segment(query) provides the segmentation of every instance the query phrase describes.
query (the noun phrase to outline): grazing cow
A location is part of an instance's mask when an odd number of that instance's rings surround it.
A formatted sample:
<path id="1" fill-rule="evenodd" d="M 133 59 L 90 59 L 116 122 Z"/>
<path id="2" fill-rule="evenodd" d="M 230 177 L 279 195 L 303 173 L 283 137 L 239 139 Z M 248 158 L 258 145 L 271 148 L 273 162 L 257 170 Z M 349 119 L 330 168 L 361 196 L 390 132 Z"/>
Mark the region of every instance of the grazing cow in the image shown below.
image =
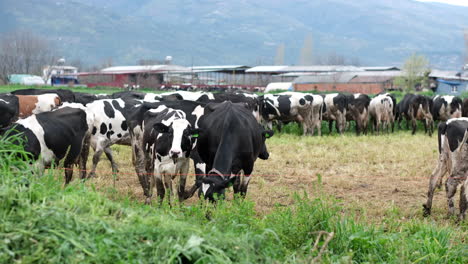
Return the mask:
<path id="1" fill-rule="evenodd" d="M 451 118 L 458 118 L 462 116 L 462 101 L 459 97 L 453 96 L 440 96 L 438 95 L 433 98 L 433 103 L 432 112 L 434 121 L 446 121 Z"/>
<path id="2" fill-rule="evenodd" d="M 18 98 L 14 95 L 10 94 L 0 94 L 0 128 L 6 127 L 7 126 L 18 119 L 19 113 L 19 102 Z"/>
<path id="3" fill-rule="evenodd" d="M 313 98 L 311 95 L 306 95 L 305 98 L 300 98 L 296 96 L 293 97 L 289 94 L 266 94 L 259 97 L 259 108 L 261 117 L 263 121 L 269 129 L 271 129 L 273 121 L 288 123 L 294 121 L 302 124 L 305 120 L 302 114 L 308 110 L 310 110 L 310 105 L 312 104 Z"/>
<path id="4" fill-rule="evenodd" d="M 120 92 L 117 92 L 110 95 L 111 98 L 114 99 L 136 99 L 143 100 L 146 95 L 145 93 L 132 91 L 124 91 Z"/>
<path id="5" fill-rule="evenodd" d="M 465 218 L 468 205 L 468 182 L 467 178 L 468 172 L 468 145 L 466 144 L 468 137 L 468 118 L 455 118 L 439 124 L 438 131 L 439 155 L 437 165 L 431 175 L 429 186 L 427 202 L 423 205 L 424 209 L 424 215 L 427 216 L 431 214 L 432 203 L 434 191 L 437 185 L 441 185 L 443 176 L 448 172 L 449 175 L 445 185 L 448 205 L 448 211 L 449 215 L 453 215 L 455 211 L 453 198 L 456 192 L 457 186 L 462 183 L 460 198 L 460 212 L 459 219 L 461 220 Z"/>
<path id="6" fill-rule="evenodd" d="M 167 108 L 181 110 L 185 113 L 186 117 L 192 128 L 198 128 L 198 122 L 200 117 L 204 115 L 204 105 L 203 103 L 181 100 L 183 101 L 165 101 L 157 103 L 149 103 L 145 102 L 132 108 L 126 110 L 124 114 L 128 123 L 129 130 L 131 138 L 132 154 L 132 161 L 144 193 L 147 202 L 149 202 L 151 198 L 150 187 L 150 180 L 154 172 L 151 166 L 152 163 L 150 153 L 146 151 L 143 142 L 145 127 L 144 117 L 146 112 L 151 110 L 154 114 L 160 112 Z M 195 170 L 196 174 L 205 174 L 204 165 L 202 162 L 195 162 Z M 196 151 L 192 151 L 191 154 L 192 158 L 197 155 Z M 194 192 L 196 190 L 195 186 L 190 189 Z"/>
<path id="7" fill-rule="evenodd" d="M 432 100 L 426 96 L 420 95 L 410 94 L 406 94 L 401 102 L 397 103 L 397 116 L 398 126 L 400 129 L 400 123 L 403 117 L 407 120 L 407 127 L 410 121 L 412 125 L 412 134 L 415 134 L 417 126 L 416 120 L 420 120 L 424 122 L 425 132 L 431 136 L 433 131 L 433 118 L 431 112 L 431 108 Z"/>
<path id="8" fill-rule="evenodd" d="M 75 102 L 75 97 L 74 93 L 70 90 L 60 89 L 36 89 L 30 88 L 32 89 L 22 89 L 11 92 L 12 94 L 17 95 L 36 95 L 49 94 L 51 93 L 56 94 L 60 97 L 60 101 L 63 102 L 68 102 L 70 103 Z"/>
<path id="9" fill-rule="evenodd" d="M 359 94 L 355 94 L 347 95 L 347 103 L 346 117 L 347 121 L 355 120 L 356 126 L 356 134 L 359 136 L 361 132 L 367 134 L 368 120 L 369 113 L 368 109 L 371 100 L 368 95 L 357 93 Z"/>
<path id="10" fill-rule="evenodd" d="M 462 111 L 462 117 L 468 117 L 468 98 L 467 98 L 463 100 Z"/>
<path id="11" fill-rule="evenodd" d="M 169 191 L 169 202 L 172 194 L 172 180 L 179 176 L 179 184 L 177 190 L 179 201 L 183 201 L 186 197 L 185 190 L 186 179 L 189 168 L 189 157 L 197 136 L 198 136 L 198 129 L 192 128 L 191 124 L 187 121 L 185 113 L 180 110 L 176 110 L 162 106 L 161 108 L 153 109 L 146 112 L 143 119 L 144 124 L 143 141 L 144 150 L 151 155 L 150 161 L 149 170 L 154 170 L 154 178 L 150 180 L 150 198 L 155 184 L 161 202 L 164 198 L 166 191 Z M 146 202 L 151 203 L 148 199 Z"/>
<path id="12" fill-rule="evenodd" d="M 369 113 L 373 130 L 379 134 L 380 130 L 386 129 L 388 134 L 390 125 L 393 133 L 394 129 L 395 115 L 395 110 L 396 106 L 395 104 L 396 100 L 391 94 L 386 93 L 384 94 L 379 94 L 370 101 L 369 108 Z"/>
<path id="13" fill-rule="evenodd" d="M 265 139 L 273 136 L 273 131 L 264 131 L 247 108 L 242 104 L 235 104 L 228 101 L 223 103 L 213 104 L 208 104 L 205 110 L 205 114 L 200 119 L 200 134 L 196 148 L 201 159 L 206 165 L 207 176 L 197 181 L 198 186 L 201 187 L 201 191 L 206 199 L 214 200 L 214 194 L 223 195 L 225 190 L 230 183 L 234 183 L 234 193 L 239 193 L 245 197 L 248 185 L 257 157 L 263 159 L 267 159 L 269 155 L 266 148 Z M 240 171 L 244 171 L 244 176 L 241 180 Z"/>
<path id="14" fill-rule="evenodd" d="M 328 120 L 329 124 L 329 133 L 332 134 L 332 129 L 333 121 L 335 121 L 336 130 L 341 134 L 343 134 L 345 130 L 346 126 L 346 117 L 347 109 L 348 105 L 347 98 L 344 94 L 335 93 L 331 93 L 333 94 L 328 94 L 324 95 L 324 100 L 325 108 L 323 116 L 324 120 Z"/>
<path id="15" fill-rule="evenodd" d="M 24 141 L 24 149 L 31 154 L 32 158 L 36 161 L 35 165 L 41 175 L 45 167 L 64 158 L 65 176 L 65 183 L 70 183 L 73 173 L 72 166 L 77 160 L 80 154 L 85 137 L 89 127 L 89 119 L 86 112 L 80 109 L 66 107 L 52 112 L 46 112 L 30 116 L 24 119 L 20 119 L 6 128 L 2 129 L 1 134 L 8 136 L 16 135 L 20 134 Z M 10 132 L 5 132 L 11 130 Z"/>
<path id="16" fill-rule="evenodd" d="M 57 94 L 41 94 L 39 95 L 17 95 L 19 104 L 19 117 L 24 118 L 33 114 L 37 114 L 39 113 L 51 111 L 62 104 L 60 98 Z"/>

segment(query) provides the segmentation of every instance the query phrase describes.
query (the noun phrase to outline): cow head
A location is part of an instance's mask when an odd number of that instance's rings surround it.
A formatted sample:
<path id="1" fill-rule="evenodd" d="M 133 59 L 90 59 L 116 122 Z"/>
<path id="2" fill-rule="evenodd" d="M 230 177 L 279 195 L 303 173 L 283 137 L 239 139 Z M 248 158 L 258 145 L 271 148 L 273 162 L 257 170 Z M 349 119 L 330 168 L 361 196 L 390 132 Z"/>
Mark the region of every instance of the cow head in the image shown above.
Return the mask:
<path id="1" fill-rule="evenodd" d="M 178 158 L 185 158 L 189 157 L 193 144 L 199 133 L 199 129 L 192 129 L 190 123 L 185 119 L 176 119 L 169 124 L 168 126 L 163 123 L 156 123 L 154 126 L 155 131 L 159 133 L 156 145 L 156 152 L 164 157 L 168 155 L 176 162 Z"/>
<path id="2" fill-rule="evenodd" d="M 18 119 L 18 116 L 19 112 L 17 106 L 15 107 L 14 105 L 7 102 L 3 100 L 0 100 L 0 113 L 1 111 L 0 118 L 0 128 L 2 128 L 6 127 Z"/>
<path id="3" fill-rule="evenodd" d="M 234 183 L 236 177 L 224 177 L 220 175 L 212 170 L 209 175 L 199 180 L 198 180 L 197 184 L 200 189 L 200 195 L 203 194 L 204 198 L 213 202 L 214 202 L 216 198 L 224 198 L 225 190 L 229 185 Z"/>

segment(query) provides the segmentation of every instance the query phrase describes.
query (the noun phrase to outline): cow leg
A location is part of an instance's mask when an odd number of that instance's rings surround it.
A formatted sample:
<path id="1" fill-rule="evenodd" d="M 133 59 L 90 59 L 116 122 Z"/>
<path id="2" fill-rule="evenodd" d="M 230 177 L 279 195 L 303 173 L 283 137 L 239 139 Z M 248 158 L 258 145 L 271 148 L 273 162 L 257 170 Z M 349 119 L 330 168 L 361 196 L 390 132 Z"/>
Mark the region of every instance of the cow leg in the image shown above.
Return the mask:
<path id="1" fill-rule="evenodd" d="M 455 210 L 454 203 L 453 199 L 456 192 L 456 189 L 458 184 L 458 180 L 457 180 L 455 175 L 451 175 L 453 176 L 449 177 L 446 183 L 446 192 L 448 207 L 448 215 L 451 216 L 455 214 Z"/>
<path id="2" fill-rule="evenodd" d="M 185 197 L 185 189 L 187 176 L 189 169 L 189 161 L 187 158 L 187 161 L 183 162 L 179 172 L 179 177 L 178 194 L 179 202 L 180 202 L 184 201 Z"/>
<path id="3" fill-rule="evenodd" d="M 431 213 L 432 204 L 434 192 L 438 184 L 446 173 L 448 169 L 447 164 L 447 159 L 448 159 L 447 155 L 444 151 L 439 155 L 439 159 L 437 165 L 437 166 L 432 173 L 430 179 L 428 191 L 427 196 L 427 201 L 423 206 L 423 215 L 428 217 Z"/>
<path id="4" fill-rule="evenodd" d="M 148 176 L 145 170 L 145 155 L 140 143 L 137 139 L 132 139 L 132 161 L 134 165 L 138 178 L 143 190 L 144 194 L 146 197 L 150 197 L 149 192 L 150 183 L 149 182 Z"/>
<path id="5" fill-rule="evenodd" d="M 412 131 L 412 135 L 414 135 L 416 131 L 417 126 L 416 119 L 414 117 L 411 119 Z"/>
<path id="6" fill-rule="evenodd" d="M 93 156 L 93 163 L 91 171 L 88 176 L 89 178 L 96 177 L 96 169 L 101 156 L 103 152 L 103 148 L 102 147 L 98 145 Z"/>
<path id="7" fill-rule="evenodd" d="M 234 193 L 235 195 L 239 193 L 241 190 L 241 184 L 242 180 L 240 176 L 240 174 L 239 174 L 235 176 L 236 178 L 233 185 Z"/>
<path id="8" fill-rule="evenodd" d="M 87 174 L 87 162 L 89 154 L 90 144 L 90 136 L 86 136 L 83 142 L 82 150 L 81 150 L 79 162 L 80 176 L 81 179 L 85 179 Z"/>
<path id="9" fill-rule="evenodd" d="M 73 166 L 76 162 L 80 155 L 80 154 L 82 147 L 82 142 L 81 140 L 77 142 L 73 142 L 69 148 L 69 149 L 64 161 L 65 175 L 65 184 L 67 184 L 72 180 L 73 172 Z"/>
<path id="10" fill-rule="evenodd" d="M 118 166 L 114 159 L 113 158 L 112 150 L 111 150 L 110 146 L 106 146 L 108 147 L 104 148 L 104 152 L 109 161 L 110 161 L 113 173 L 118 173 L 119 171 Z"/>
<path id="11" fill-rule="evenodd" d="M 159 166 L 157 165 L 156 164 L 155 169 L 153 176 L 153 180 L 151 183 L 152 186 L 156 185 L 157 194 L 159 198 L 159 203 L 161 204 L 164 199 L 165 195 L 165 189 L 163 181 L 163 174 L 162 176 L 159 170 Z M 148 199 L 151 199 L 151 195 L 150 198 Z"/>
<path id="12" fill-rule="evenodd" d="M 329 125 L 328 123 L 329 130 L 329 134 L 330 136 L 332 132 L 333 120 L 329 120 Z"/>
<path id="13" fill-rule="evenodd" d="M 466 211 L 468 207 L 468 192 L 467 194 L 468 186 L 468 180 L 465 180 L 461 188 L 459 205 L 460 209 L 460 211 L 459 220 L 462 221 L 465 219 L 466 215 Z"/>
<path id="14" fill-rule="evenodd" d="M 240 193 L 243 198 L 245 198 L 247 191 L 249 182 L 250 182 L 251 177 L 250 173 L 249 175 L 244 175 L 244 177 L 240 187 Z"/>
<path id="15" fill-rule="evenodd" d="M 164 182 L 164 186 L 167 192 L 167 197 L 169 204 L 170 206 L 171 204 L 173 194 L 172 181 L 172 175 L 168 173 L 164 173 L 163 178 Z"/>

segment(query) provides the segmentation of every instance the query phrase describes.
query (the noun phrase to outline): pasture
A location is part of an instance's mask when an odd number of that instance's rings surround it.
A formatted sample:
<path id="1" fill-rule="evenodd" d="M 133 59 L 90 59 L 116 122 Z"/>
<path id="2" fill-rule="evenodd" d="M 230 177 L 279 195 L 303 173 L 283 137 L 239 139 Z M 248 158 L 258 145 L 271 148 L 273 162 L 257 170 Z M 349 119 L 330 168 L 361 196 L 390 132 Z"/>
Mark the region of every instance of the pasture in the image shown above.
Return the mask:
<path id="1" fill-rule="evenodd" d="M 300 136 L 300 130 L 294 123 L 267 140 L 269 160 L 257 160 L 245 202 L 232 198 L 232 188 L 227 195 L 227 200 L 216 207 L 200 202 L 198 197 L 193 197 L 180 206 L 158 206 L 154 198 L 151 206 L 142 205 L 144 197 L 132 164 L 130 147 L 117 145 L 112 146 L 120 171 L 113 176 L 109 161 L 103 156 L 97 170 L 97 177 L 84 182 L 78 181 L 78 170 L 74 174 L 74 182 L 68 187 L 62 188 L 63 176 L 62 171 L 50 170 L 47 176 L 38 180 L 22 175 L 34 184 L 27 187 L 10 186 L 12 180 L 4 176 L 2 197 L 26 187 L 26 194 L 13 194 L 31 203 L 31 221 L 42 221 L 38 217 L 43 204 L 36 202 L 44 199 L 46 205 L 56 206 L 57 211 L 74 220 L 69 232 L 64 229 L 61 237 L 53 232 L 38 240 L 42 249 L 36 252 L 24 250 L 24 254 L 46 257 L 48 245 L 41 245 L 43 240 L 64 241 L 67 248 L 57 248 L 61 255 L 51 261 L 70 260 L 74 262 L 90 259 L 99 262 L 120 258 L 132 262 L 157 260 L 159 256 L 169 263 L 198 260 L 202 263 L 249 262 L 273 262 L 308 263 L 319 253 L 313 246 L 316 236 L 313 231 L 336 232 L 322 258 L 323 262 L 380 262 L 465 263 L 468 259 L 467 253 L 468 221 L 460 223 L 446 217 L 447 208 L 444 189 L 438 190 L 435 196 L 432 215 L 426 219 L 422 215 L 422 205 L 425 201 L 429 178 L 437 159 L 437 136 L 428 137 L 420 127 L 414 137 L 408 129 L 377 136 L 371 134 L 357 137 L 351 130 L 342 137 L 335 132 L 329 137 L 325 122 L 322 127 L 323 137 Z M 21 224 L 16 229 L 28 239 L 32 247 L 38 239 L 33 231 L 29 231 L 21 221 L 23 216 L 13 214 Z M 3 219 L 5 225 L 0 228 L 0 238 L 11 238 L 14 228 L 11 223 Z M 132 248 L 127 255 L 121 255 L 117 249 L 105 251 L 120 243 Z M 195 179 L 192 164 L 186 185 L 192 185 Z M 98 223 L 106 227 L 101 230 L 88 226 Z M 3 173 L 8 172 L 8 163 L 2 161 Z M 61 226 L 60 217 L 53 216 L 53 222 Z M 0 261 L 9 259 L 6 253 L 0 253 Z M 105 233 L 115 240 L 104 242 Z M 0 87 L 1 92 L 19 87 Z M 110 90 L 92 90 L 96 93 L 114 92 Z M 33 258 L 21 258 L 25 262 L 34 262 Z M 98 239 L 89 234 L 100 234 Z M 158 226 L 151 232 L 153 223 Z M 455 201 L 458 208 L 458 192 Z M 87 234 L 80 238 L 80 232 Z M 88 164 L 92 164 L 90 155 Z M 107 228 L 113 229 L 113 235 Z"/>

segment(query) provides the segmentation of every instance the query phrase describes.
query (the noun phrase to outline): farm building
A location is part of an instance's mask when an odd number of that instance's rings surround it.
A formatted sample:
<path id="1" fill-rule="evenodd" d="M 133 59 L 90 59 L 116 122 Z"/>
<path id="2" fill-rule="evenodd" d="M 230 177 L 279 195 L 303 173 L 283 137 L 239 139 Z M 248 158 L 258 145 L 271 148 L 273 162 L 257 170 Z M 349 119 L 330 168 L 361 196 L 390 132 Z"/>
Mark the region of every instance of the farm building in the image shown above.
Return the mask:
<path id="1" fill-rule="evenodd" d="M 158 88 L 165 83 L 182 83 L 191 78 L 192 77 L 183 75 L 190 72 L 190 69 L 182 66 L 172 65 L 146 65 L 142 66 L 120 66 L 105 68 L 98 72 L 85 72 L 77 74 L 80 84 L 85 84 L 89 87 L 102 86 L 123 87 L 126 85 L 139 85 L 140 87 L 151 88 Z"/>
<path id="2" fill-rule="evenodd" d="M 293 81 L 294 91 L 315 91 L 322 92 L 331 91 L 342 92 L 359 93 L 374 94 L 389 90 L 394 90 L 393 79 L 402 73 L 399 71 L 380 71 L 376 72 L 364 71 L 359 71 L 357 72 L 337 72 L 328 74 L 308 75 L 298 77 Z"/>
<path id="3" fill-rule="evenodd" d="M 463 93 L 468 91 L 468 71 L 460 72 L 452 71 L 448 71 L 432 70 L 429 76 L 431 84 L 432 89 L 438 94 L 444 94 L 459 95 Z"/>
<path id="4" fill-rule="evenodd" d="M 189 73 L 192 77 L 190 83 L 195 87 L 202 88 L 207 88 L 214 87 L 227 89 L 231 88 L 248 89 L 253 89 L 252 84 L 253 83 L 252 76 L 245 73 L 249 66 L 241 65 L 221 65 L 217 66 L 197 66 L 191 67 Z"/>

